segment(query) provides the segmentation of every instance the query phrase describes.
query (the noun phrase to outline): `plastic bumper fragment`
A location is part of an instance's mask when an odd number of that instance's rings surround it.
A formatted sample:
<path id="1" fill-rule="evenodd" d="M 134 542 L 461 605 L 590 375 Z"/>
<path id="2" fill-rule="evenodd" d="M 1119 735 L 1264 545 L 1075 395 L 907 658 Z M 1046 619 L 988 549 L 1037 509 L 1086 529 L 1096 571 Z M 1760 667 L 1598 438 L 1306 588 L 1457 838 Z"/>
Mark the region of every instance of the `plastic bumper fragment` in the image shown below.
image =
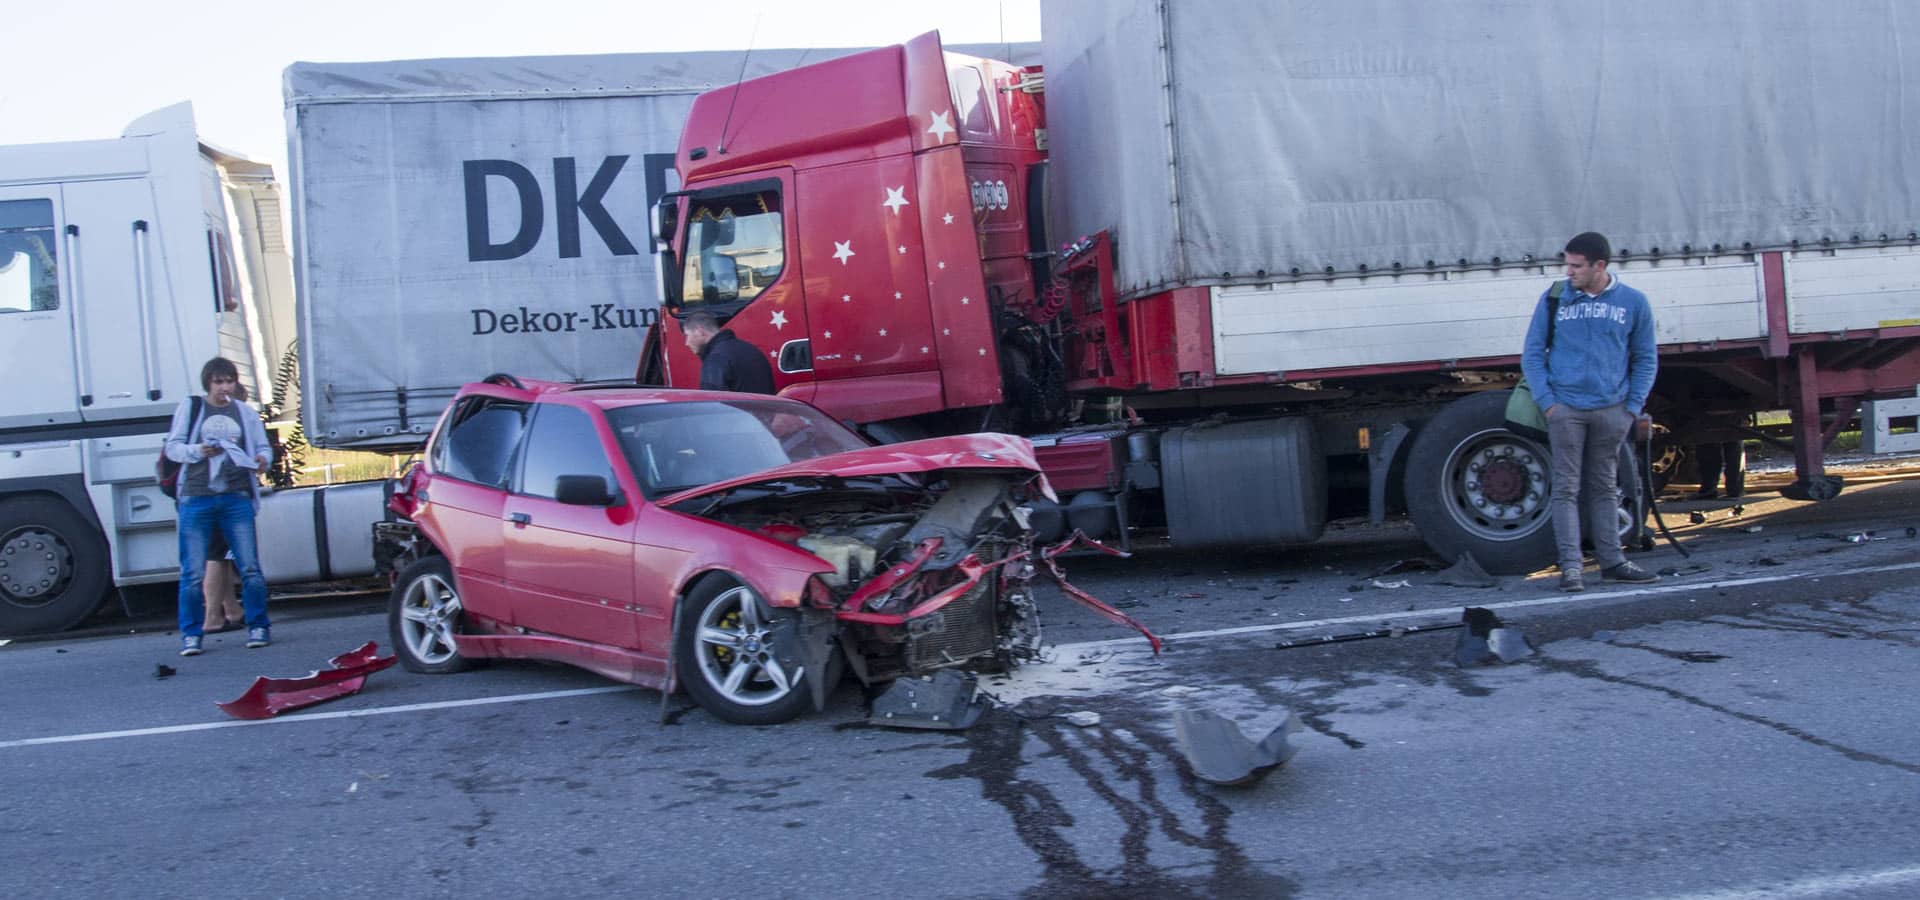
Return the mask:
<path id="1" fill-rule="evenodd" d="M 234 700 L 215 704 L 231 716 L 242 719 L 266 719 L 278 714 L 360 692 L 368 675 L 392 666 L 398 659 L 394 656 L 377 658 L 377 642 L 369 641 L 360 647 L 329 660 L 332 668 L 317 670 L 303 677 L 286 678 L 258 677 L 244 694 Z"/>
<path id="2" fill-rule="evenodd" d="M 1299 730 L 1298 722 L 1291 712 L 1258 743 L 1249 740 L 1234 722 L 1208 709 L 1179 709 L 1175 715 L 1176 742 L 1196 777 L 1211 783 L 1225 785 L 1247 785 L 1257 781 L 1292 757 L 1298 751 L 1288 740 L 1290 734 Z"/>

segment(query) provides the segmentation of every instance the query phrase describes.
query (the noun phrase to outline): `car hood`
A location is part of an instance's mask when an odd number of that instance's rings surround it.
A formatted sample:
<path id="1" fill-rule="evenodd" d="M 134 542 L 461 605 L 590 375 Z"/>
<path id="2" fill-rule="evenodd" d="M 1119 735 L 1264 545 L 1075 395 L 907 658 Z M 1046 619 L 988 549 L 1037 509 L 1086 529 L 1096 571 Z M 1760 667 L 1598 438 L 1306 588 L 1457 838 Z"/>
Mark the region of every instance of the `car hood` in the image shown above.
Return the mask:
<path id="1" fill-rule="evenodd" d="M 809 459 L 678 492 L 656 500 L 657 505 L 668 508 L 688 500 L 716 494 L 754 484 L 804 478 L 836 477 L 851 478 L 882 475 L 922 473 L 951 469 L 982 470 L 1000 469 L 1041 473 L 1029 440 L 1016 436 L 989 432 L 884 445 Z M 1049 499 L 1058 500 L 1042 475 L 1040 489 Z"/>

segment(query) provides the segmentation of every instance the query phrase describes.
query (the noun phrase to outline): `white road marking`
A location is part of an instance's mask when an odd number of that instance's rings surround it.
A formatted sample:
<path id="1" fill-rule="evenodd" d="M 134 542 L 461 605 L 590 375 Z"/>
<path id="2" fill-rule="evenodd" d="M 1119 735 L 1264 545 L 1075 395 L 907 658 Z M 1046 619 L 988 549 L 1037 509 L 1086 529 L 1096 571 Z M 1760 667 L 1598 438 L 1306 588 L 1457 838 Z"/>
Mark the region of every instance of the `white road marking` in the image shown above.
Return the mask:
<path id="1" fill-rule="evenodd" d="M 1618 590 L 1555 595 L 1539 598 L 1473 605 L 1494 611 L 1611 599 L 1638 597 L 1774 583 L 1817 577 L 1839 577 L 1920 569 L 1920 562 L 1833 571 L 1793 573 L 1709 582 L 1681 583 Z M 1309 631 L 1337 625 L 1394 623 L 1410 625 L 1429 618 L 1459 619 L 1466 606 L 1357 615 L 1306 621 L 1285 622 L 1159 635 L 1170 646 L 1176 642 L 1284 631 Z M 1147 652 L 1139 636 L 1053 646 L 1061 654 L 1102 649 L 1140 647 L 1142 653 Z"/>
<path id="2" fill-rule="evenodd" d="M 1920 882 L 1920 867 L 1908 867 L 1870 872 L 1848 873 L 1818 877 L 1775 885 L 1730 889 L 1673 897 L 1668 900 L 1789 900 L 1832 896 L 1861 890 L 1886 888 Z"/>
<path id="3" fill-rule="evenodd" d="M 305 714 L 261 720 L 238 720 L 0 741 L 0 750 L 34 746 L 174 734 L 230 728 L 330 720 L 641 690 L 631 685 L 610 686 Z M 1833 571 L 1799 573 L 1553 596 L 1479 605 L 1489 610 L 1504 610 L 1775 583 L 1810 578 L 1884 573 L 1920 569 L 1920 562 Z M 1166 644 L 1263 633 L 1311 631 L 1331 626 L 1385 623 L 1412 624 L 1429 619 L 1457 619 L 1466 607 L 1445 607 L 1433 609 L 1381 614 L 1358 615 L 1297 622 L 1285 622 L 1161 635 Z M 1144 656 L 1149 652 L 1138 637 L 1054 645 L 1055 659 L 1066 659 L 1069 654 L 1102 649 L 1133 650 Z M 1726 897 L 1814 896 L 1810 894 L 1730 894 Z"/>
<path id="4" fill-rule="evenodd" d="M 640 690 L 632 685 L 611 686 L 411 704 L 399 706 L 302 714 L 258 720 L 234 720 L 4 741 L 0 741 L 0 750 L 39 745 L 86 742 L 123 738 L 163 735 L 231 728 L 366 717 L 381 715 L 559 698 Z"/>

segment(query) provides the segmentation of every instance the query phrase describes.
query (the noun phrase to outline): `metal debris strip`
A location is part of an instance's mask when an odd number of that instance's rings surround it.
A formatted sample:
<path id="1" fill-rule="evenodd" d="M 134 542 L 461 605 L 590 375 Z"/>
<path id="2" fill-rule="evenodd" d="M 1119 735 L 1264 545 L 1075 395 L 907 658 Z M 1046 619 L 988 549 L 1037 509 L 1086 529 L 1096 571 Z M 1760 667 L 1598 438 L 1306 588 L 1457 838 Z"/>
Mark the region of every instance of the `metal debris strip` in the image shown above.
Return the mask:
<path id="1" fill-rule="evenodd" d="M 332 658 L 329 669 L 316 670 L 305 676 L 289 678 L 258 677 L 244 694 L 234 700 L 215 704 L 231 716 L 242 719 L 265 719 L 290 711 L 359 692 L 370 674 L 392 666 L 397 660 L 396 655 L 379 659 L 377 642 L 369 641 L 356 649 Z"/>
<path id="2" fill-rule="evenodd" d="M 1379 627 L 1362 631 L 1339 633 L 1328 633 L 1309 637 L 1277 642 L 1273 649 L 1280 650 L 1377 638 L 1399 637 L 1411 634 L 1459 629 L 1465 626 L 1461 623 L 1451 623 L 1436 625 L 1394 625 L 1384 623 Z"/>
<path id="3" fill-rule="evenodd" d="M 1248 739 L 1236 723 L 1209 709 L 1199 708 L 1185 708 L 1175 711 L 1175 731 L 1176 743 L 1195 776 L 1210 783 L 1231 786 L 1243 786 L 1255 783 L 1294 756 L 1298 749 L 1290 744 L 1289 736 L 1300 730 L 1299 722 L 1290 711 L 1285 712 L 1283 720 L 1258 742 Z"/>

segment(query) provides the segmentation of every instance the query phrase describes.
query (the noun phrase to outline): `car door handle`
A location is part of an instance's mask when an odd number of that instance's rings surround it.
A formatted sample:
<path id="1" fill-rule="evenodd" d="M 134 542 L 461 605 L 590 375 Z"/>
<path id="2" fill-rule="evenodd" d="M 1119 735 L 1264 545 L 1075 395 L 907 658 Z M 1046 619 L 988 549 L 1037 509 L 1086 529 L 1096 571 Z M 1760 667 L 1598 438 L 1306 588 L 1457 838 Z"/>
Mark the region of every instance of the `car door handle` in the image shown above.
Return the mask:
<path id="1" fill-rule="evenodd" d="M 522 512 L 513 512 L 508 517 L 509 521 L 518 526 L 526 526 L 531 524 L 532 519 L 530 514 Z"/>

